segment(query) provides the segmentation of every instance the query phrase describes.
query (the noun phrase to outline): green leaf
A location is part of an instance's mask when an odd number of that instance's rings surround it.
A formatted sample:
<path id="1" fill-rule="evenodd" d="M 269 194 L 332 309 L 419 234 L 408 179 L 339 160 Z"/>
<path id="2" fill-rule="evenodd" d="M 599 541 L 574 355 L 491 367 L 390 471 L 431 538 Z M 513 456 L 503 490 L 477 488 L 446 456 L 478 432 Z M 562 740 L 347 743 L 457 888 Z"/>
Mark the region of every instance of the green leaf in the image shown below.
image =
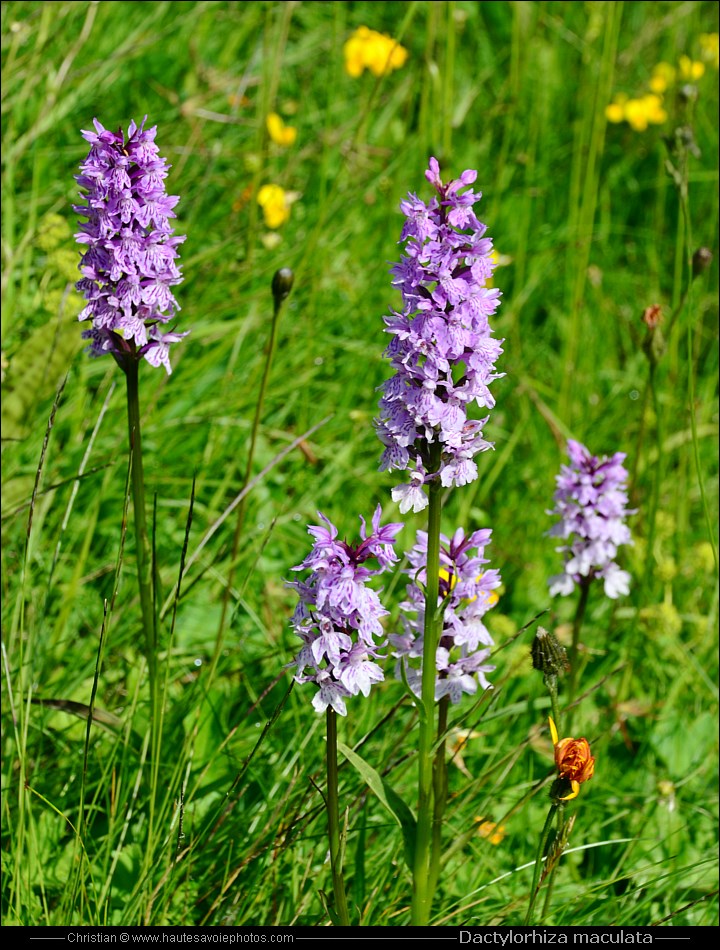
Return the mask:
<path id="1" fill-rule="evenodd" d="M 370 766 L 364 759 L 343 743 L 338 742 L 338 748 L 341 753 L 356 769 L 368 786 L 397 822 L 403 832 L 404 848 L 404 856 L 409 869 L 412 873 L 415 846 L 416 826 L 416 820 L 410 809 L 404 801 L 380 775 L 377 771 Z"/>

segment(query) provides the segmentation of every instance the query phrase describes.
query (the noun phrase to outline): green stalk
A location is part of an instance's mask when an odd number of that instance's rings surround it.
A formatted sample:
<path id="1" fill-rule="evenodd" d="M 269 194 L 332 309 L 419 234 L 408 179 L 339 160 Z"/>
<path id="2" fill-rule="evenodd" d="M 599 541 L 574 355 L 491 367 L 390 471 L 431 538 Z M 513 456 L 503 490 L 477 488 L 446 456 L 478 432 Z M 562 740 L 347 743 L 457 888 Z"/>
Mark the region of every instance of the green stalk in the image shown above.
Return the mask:
<path id="1" fill-rule="evenodd" d="M 160 714 L 157 649 L 158 645 L 156 616 L 154 606 L 152 568 L 152 559 L 147 529 L 139 397 L 139 360 L 130 358 L 121 363 L 126 376 L 128 416 L 129 442 L 131 457 L 131 483 L 133 502 L 138 582 L 145 643 L 145 653 L 148 670 L 150 699 L 151 765 L 151 782 L 150 811 L 146 859 L 150 860 L 152 852 L 152 837 L 160 753 Z"/>
<path id="2" fill-rule="evenodd" d="M 542 866 L 547 844 L 558 808 L 558 804 L 552 804 L 550 808 L 543 828 L 540 837 L 539 845 L 536 857 L 531 890 L 530 902 L 524 923 L 525 926 L 529 926 L 532 921 L 532 915 L 536 899 L 539 892 L 539 882 Z"/>
<path id="3" fill-rule="evenodd" d="M 333 890 L 335 901 L 335 909 L 341 926 L 350 926 L 349 916 L 342 869 L 342 854 L 339 813 L 338 776 L 337 741 L 337 721 L 335 711 L 328 705 L 327 710 L 327 801 L 328 827 Z"/>
<path id="4" fill-rule="evenodd" d="M 544 921 L 550 906 L 552 894 L 556 877 L 556 873 L 561 855 L 558 855 L 557 859 L 550 870 L 545 891 L 545 898 L 540 922 Z M 560 802 L 557 807 L 557 828 L 562 832 L 564 821 L 564 811 L 566 803 Z"/>
<path id="5" fill-rule="evenodd" d="M 647 593 L 651 588 L 654 572 L 653 557 L 656 529 L 657 515 L 662 478 L 663 456 L 662 410 L 660 402 L 657 382 L 656 365 L 651 361 L 649 376 L 649 385 L 655 417 L 655 435 L 657 458 L 653 471 L 654 477 L 652 488 L 650 512 L 647 534 L 647 544 L 644 573 L 643 594 Z M 643 595 L 641 602 L 645 601 Z"/>
<path id="6" fill-rule="evenodd" d="M 442 826 L 448 795 L 448 780 L 446 746 L 447 721 L 449 706 L 449 697 L 445 696 L 440 700 L 439 708 L 437 738 L 438 742 L 433 767 L 433 821 L 430 866 L 430 880 L 429 891 L 431 895 L 435 892 L 439 876 L 442 854 Z"/>
<path id="7" fill-rule="evenodd" d="M 260 424 L 276 343 L 278 319 L 282 305 L 289 293 L 293 282 L 293 272 L 286 267 L 275 273 L 272 283 L 274 306 L 266 358 L 254 415 L 246 465 L 242 486 L 246 488 L 251 476 Z M 208 679 L 211 679 L 222 649 L 227 613 L 233 584 L 237 554 L 245 517 L 247 494 L 239 504 L 233 538 L 227 584 L 223 593 L 221 615 Z"/>
<path id="8" fill-rule="evenodd" d="M 558 731 L 560 727 L 560 722 L 558 702 L 557 678 L 544 677 L 544 682 L 549 692 L 551 703 L 551 707 L 552 717 Z"/>
<path id="9" fill-rule="evenodd" d="M 558 816 L 557 828 L 562 828 L 562 818 L 564 803 L 559 803 L 554 801 L 548 813 L 540 837 L 533 875 L 533 880 L 530 895 L 530 900 L 525 921 L 526 926 L 531 923 L 533 910 L 540 888 L 540 883 L 543 859 L 546 855 L 548 841 L 556 815 Z M 552 668 L 552 664 L 546 661 L 543 681 L 549 693 L 551 704 L 552 718 L 557 730 L 561 729 L 558 701 L 558 672 Z M 576 625 L 578 629 L 582 619 L 589 585 L 583 585 L 584 601 L 582 594 L 576 615 Z M 553 867 L 543 910 L 543 916 L 549 907 L 550 893 L 554 875 Z"/>
<path id="10" fill-rule="evenodd" d="M 433 759 L 436 664 L 436 653 L 439 640 L 439 614 L 438 610 L 441 503 L 441 483 L 436 477 L 429 484 L 428 537 L 423 658 L 419 734 L 418 809 L 413 875 L 413 889 L 411 919 L 413 925 L 423 926 L 428 924 L 434 889 L 430 871 L 430 854 L 434 813 L 433 806 Z M 435 464 L 429 470 L 436 471 L 439 466 Z M 435 451 L 440 446 L 431 446 Z"/>

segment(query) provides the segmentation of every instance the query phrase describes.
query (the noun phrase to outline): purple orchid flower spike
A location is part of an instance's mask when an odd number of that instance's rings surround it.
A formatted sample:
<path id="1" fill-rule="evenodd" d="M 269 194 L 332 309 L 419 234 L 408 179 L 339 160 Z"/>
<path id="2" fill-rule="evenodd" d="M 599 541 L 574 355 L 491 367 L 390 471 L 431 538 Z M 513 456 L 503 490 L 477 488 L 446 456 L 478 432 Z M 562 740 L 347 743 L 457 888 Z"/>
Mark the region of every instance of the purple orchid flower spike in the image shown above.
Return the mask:
<path id="1" fill-rule="evenodd" d="M 435 700 L 447 695 L 453 704 L 458 703 L 463 694 L 475 694 L 478 688 L 487 689 L 492 687 L 485 675 L 496 668 L 487 663 L 493 640 L 483 621 L 483 616 L 499 602 L 495 590 L 502 584 L 498 570 L 485 568 L 484 548 L 490 543 L 492 532 L 487 528 L 466 535 L 460 527 L 450 539 L 441 534 L 438 606 L 442 608 L 442 627 L 436 657 Z M 417 695 L 421 695 L 422 665 L 415 662 L 423 656 L 425 608 L 425 595 L 428 537 L 426 531 L 418 531 L 415 545 L 408 555 L 411 567 L 405 572 L 411 577 L 407 589 L 407 600 L 401 603 L 404 630 L 402 634 L 391 634 L 388 639 L 395 648 L 394 656 L 399 659 L 397 675 L 402 676 L 403 670 L 409 686 Z"/>
<path id="2" fill-rule="evenodd" d="M 555 549 L 565 557 L 563 572 L 549 579 L 550 595 L 570 595 L 577 585 L 596 577 L 603 580 L 605 593 L 610 599 L 629 594 L 630 574 L 620 568 L 615 559 L 619 546 L 633 543 L 625 518 L 635 512 L 627 508 L 628 497 L 626 489 L 627 472 L 622 463 L 626 457 L 624 453 L 600 457 L 593 456 L 585 446 L 570 439 L 567 446 L 570 465 L 563 465 L 556 479 L 555 506 L 548 514 L 558 516 L 560 520 L 548 532 L 549 536 L 562 539 L 564 543 Z"/>
<path id="3" fill-rule="evenodd" d="M 371 520 L 372 531 L 368 533 L 365 519 L 361 517 L 360 542 L 353 544 L 338 540 L 338 529 L 324 515 L 318 514 L 323 524 L 310 526 L 307 531 L 315 539 L 310 553 L 294 571 L 310 570 L 311 574 L 305 581 L 288 582 L 300 597 L 291 621 L 292 628 L 302 641 L 303 646 L 293 662 L 296 682 L 313 682 L 319 688 L 313 699 L 313 706 L 319 713 L 330 707 L 343 716 L 347 714 L 345 699 L 359 693 L 367 696 L 372 685 L 385 677 L 377 661 L 382 656 L 377 649 L 385 644 L 375 640 L 384 636 L 381 619 L 388 614 L 375 590 L 368 585 L 372 578 L 383 573 L 399 559 L 394 550 L 396 536 L 403 524 L 380 525 L 382 511 L 378 505 Z M 373 560 L 377 562 L 377 567 L 367 566 Z"/>
<path id="4" fill-rule="evenodd" d="M 126 360 L 146 359 L 154 367 L 163 365 L 170 374 L 169 347 L 186 336 L 188 332 L 163 331 L 162 327 L 172 321 L 180 309 L 170 289 L 183 280 L 177 261 L 177 246 L 186 239 L 175 235 L 170 223 L 179 197 L 166 195 L 165 180 L 169 166 L 159 155 L 155 139 L 158 128 L 144 129 L 146 118 L 141 125 L 131 122 L 126 136 L 106 130 L 98 120 L 94 120 L 95 131 L 82 131 L 91 148 L 76 179 L 85 192 L 81 197 L 87 203 L 73 206 L 75 211 L 87 219 L 75 239 L 86 248 L 80 263 L 82 278 L 76 285 L 88 302 L 78 317 L 80 321 L 91 321 L 91 326 L 81 334 L 91 343 L 87 351 L 95 357 L 110 352 L 122 366 Z"/>
<path id="5" fill-rule="evenodd" d="M 488 386 L 503 374 L 495 370 L 495 361 L 502 352 L 502 341 L 493 338 L 489 320 L 499 305 L 500 291 L 485 286 L 494 269 L 492 241 L 484 236 L 486 228 L 476 217 L 473 208 L 482 196 L 471 188 L 478 174 L 472 170 L 464 171 L 459 179 L 443 184 L 437 159 L 431 158 L 425 176 L 438 193 L 427 205 L 413 193 L 400 203 L 406 219 L 401 235 L 406 254 L 391 270 L 403 300 L 402 310 L 384 318 L 391 341 L 386 351 L 396 374 L 382 385 L 376 431 L 384 446 L 380 469 L 410 469 L 410 483 L 393 488 L 392 498 L 399 503 L 401 513 L 422 511 L 429 503 L 423 486 L 438 476 L 445 487 L 467 484 L 478 477 L 474 456 L 493 447 L 482 436 L 484 421 L 469 419 L 468 409 L 472 404 L 491 409 L 495 403 Z M 439 446 L 439 466 L 431 462 L 432 446 Z"/>

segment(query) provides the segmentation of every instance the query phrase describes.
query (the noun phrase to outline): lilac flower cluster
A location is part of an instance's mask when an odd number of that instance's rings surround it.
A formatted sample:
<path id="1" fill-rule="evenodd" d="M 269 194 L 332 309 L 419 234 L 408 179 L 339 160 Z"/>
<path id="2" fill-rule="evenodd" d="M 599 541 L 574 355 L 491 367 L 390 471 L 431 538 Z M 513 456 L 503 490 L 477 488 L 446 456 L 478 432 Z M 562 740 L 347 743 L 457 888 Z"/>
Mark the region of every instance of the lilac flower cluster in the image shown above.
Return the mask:
<path id="1" fill-rule="evenodd" d="M 570 464 L 561 466 L 561 473 L 556 477 L 555 508 L 547 514 L 559 516 L 560 520 L 547 534 L 567 542 L 556 549 L 565 555 L 564 572 L 549 579 L 550 595 L 570 595 L 576 584 L 588 583 L 594 577 L 603 578 L 606 596 L 614 599 L 629 592 L 630 575 L 619 567 L 614 558 L 620 545 L 633 543 L 625 518 L 634 512 L 627 508 L 626 478 L 628 474 L 622 463 L 626 457 L 624 453 L 616 453 L 610 458 L 592 456 L 587 448 L 574 440 L 569 440 L 567 446 Z"/>
<path id="2" fill-rule="evenodd" d="M 381 618 L 389 612 L 382 606 L 377 592 L 367 585 L 371 578 L 382 573 L 399 559 L 394 550 L 395 537 L 403 524 L 394 523 L 380 527 L 381 509 L 378 505 L 372 520 L 372 532 L 368 535 L 365 520 L 361 517 L 360 543 L 353 545 L 337 540 L 338 530 L 325 516 L 319 515 L 325 525 L 308 527 L 308 531 L 315 539 L 311 552 L 293 571 L 308 570 L 312 572 L 307 580 L 288 583 L 298 592 L 300 600 L 291 621 L 292 628 L 304 643 L 292 666 L 296 667 L 296 682 L 314 682 L 320 688 L 311 702 L 319 713 L 330 706 L 341 715 L 346 715 L 345 699 L 360 692 L 367 697 L 372 684 L 385 679 L 380 666 L 375 662 L 381 655 L 377 649 L 385 644 L 374 639 L 384 635 Z M 374 558 L 378 568 L 370 568 L 365 563 Z"/>
<path id="3" fill-rule="evenodd" d="M 81 196 L 88 204 L 73 206 L 74 210 L 87 219 L 76 236 L 77 242 L 88 246 L 79 264 L 83 277 L 76 285 L 88 302 L 78 317 L 80 321 L 92 320 L 92 327 L 83 332 L 82 337 L 91 341 L 88 351 L 96 357 L 110 351 L 118 360 L 144 358 L 156 368 L 162 364 L 170 374 L 169 346 L 188 334 L 162 330 L 180 309 L 169 287 L 182 282 L 176 247 L 186 238 L 175 235 L 168 219 L 176 217 L 172 209 L 180 198 L 166 195 L 164 182 L 169 166 L 159 154 L 155 141 L 157 126 L 147 130 L 131 121 L 126 139 L 120 129 L 117 133 L 107 130 L 95 119 L 95 132 L 83 131 L 82 135 L 92 146 L 76 180 L 87 193 Z"/>
<path id="4" fill-rule="evenodd" d="M 436 701 L 447 694 L 453 704 L 460 702 L 463 693 L 475 694 L 478 684 L 484 689 L 492 688 L 485 675 L 496 668 L 486 663 L 493 641 L 483 622 L 483 616 L 499 601 L 495 589 L 502 584 L 498 569 L 483 569 L 488 562 L 484 555 L 484 549 L 490 542 L 492 532 L 488 529 L 478 530 L 467 536 L 460 527 L 450 540 L 441 534 L 439 595 L 438 604 L 442 610 L 443 623 L 436 658 L 437 674 L 435 692 Z M 427 548 L 427 532 L 418 530 L 416 544 L 408 555 L 411 567 L 406 572 L 412 579 L 407 588 L 407 600 L 402 603 L 404 633 L 388 637 L 396 650 L 394 655 L 400 659 L 397 672 L 401 677 L 402 665 L 409 685 L 417 695 L 421 696 L 422 666 L 413 666 L 410 661 L 423 658 Z"/>
<path id="5" fill-rule="evenodd" d="M 482 428 L 486 420 L 469 419 L 468 408 L 474 401 L 481 409 L 495 406 L 488 384 L 505 374 L 496 373 L 494 362 L 502 351 L 501 341 L 492 338 L 488 319 L 499 306 L 500 291 L 485 286 L 493 271 L 492 240 L 484 237 L 486 229 L 472 211 L 482 194 L 465 189 L 476 180 L 476 171 L 464 171 L 459 179 L 443 185 L 437 161 L 431 157 L 426 177 L 439 193 L 427 205 L 412 193 L 400 205 L 406 219 L 399 242 L 406 241 L 404 258 L 392 268 L 394 286 L 401 288 L 403 309 L 384 318 L 388 332 L 393 338 L 386 351 L 396 374 L 381 386 L 380 414 L 375 427 L 384 447 L 380 469 L 411 469 L 410 482 L 392 490 L 401 512 L 422 510 L 429 502 L 422 487 L 431 479 L 439 477 L 443 486 L 465 485 L 478 477 L 473 456 L 493 446 L 483 439 Z M 434 453 L 430 445 L 439 444 Z"/>

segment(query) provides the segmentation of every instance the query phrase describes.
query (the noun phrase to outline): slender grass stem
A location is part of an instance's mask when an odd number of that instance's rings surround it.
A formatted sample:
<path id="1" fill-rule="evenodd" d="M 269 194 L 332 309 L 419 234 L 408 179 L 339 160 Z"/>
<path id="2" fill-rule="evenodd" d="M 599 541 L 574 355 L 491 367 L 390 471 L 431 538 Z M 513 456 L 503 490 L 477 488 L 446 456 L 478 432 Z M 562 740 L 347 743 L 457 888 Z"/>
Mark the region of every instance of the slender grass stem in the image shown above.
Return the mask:
<path id="1" fill-rule="evenodd" d="M 650 590 L 652 584 L 654 551 L 657 515 L 659 504 L 660 489 L 662 481 L 663 455 L 662 414 L 657 383 L 656 364 L 650 363 L 649 386 L 655 418 L 655 440 L 657 455 L 656 463 L 653 469 L 653 479 L 650 509 L 647 532 L 647 544 L 644 572 L 643 594 L 647 594 Z M 640 601 L 644 602 L 645 596 Z"/>
<path id="2" fill-rule="evenodd" d="M 278 320 L 282 305 L 290 291 L 293 279 L 292 270 L 283 269 L 275 273 L 272 284 L 274 305 L 265 362 L 253 420 L 247 458 L 243 480 L 243 489 L 247 486 L 251 477 L 260 425 L 276 343 Z M 209 679 L 215 670 L 222 648 L 224 633 L 234 577 L 236 560 L 245 519 L 247 495 L 242 498 L 238 507 L 232 545 L 227 582 L 223 593 L 221 615 L 210 670 Z"/>
<path id="3" fill-rule="evenodd" d="M 718 568 L 718 553 L 716 535 L 710 513 L 700 459 L 697 425 L 695 388 L 695 367 L 693 329 L 693 320 L 688 318 L 686 326 L 688 368 L 687 372 L 688 394 L 688 403 L 692 437 L 693 457 L 709 542 L 711 546 L 716 572 Z M 686 152 L 683 164 L 683 183 L 679 190 L 680 203 L 684 225 L 685 248 L 687 267 L 687 285 L 677 309 L 678 314 L 688 299 L 691 312 L 693 307 L 693 284 L 697 273 L 694 268 L 693 255 L 692 223 L 690 213 L 688 156 Z"/>
<path id="4" fill-rule="evenodd" d="M 433 821 L 433 746 L 435 735 L 435 699 L 436 655 L 438 643 L 438 621 L 439 563 L 441 508 L 441 487 L 439 479 L 433 479 L 429 486 L 428 530 L 423 657 L 419 737 L 418 802 L 417 826 L 413 873 L 413 890 L 411 916 L 412 924 L 422 926 L 428 924 L 433 895 L 430 864 Z"/>
<path id="5" fill-rule="evenodd" d="M 340 830 L 338 784 L 337 731 L 337 713 L 329 706 L 327 712 L 327 807 L 331 868 L 336 912 L 341 926 L 350 926 L 349 916 L 342 869 L 342 850 Z"/>
<path id="6" fill-rule="evenodd" d="M 560 718 L 559 716 L 558 697 L 557 682 L 553 683 L 547 676 L 544 680 L 550 696 L 552 717 L 557 729 L 559 729 Z"/>

